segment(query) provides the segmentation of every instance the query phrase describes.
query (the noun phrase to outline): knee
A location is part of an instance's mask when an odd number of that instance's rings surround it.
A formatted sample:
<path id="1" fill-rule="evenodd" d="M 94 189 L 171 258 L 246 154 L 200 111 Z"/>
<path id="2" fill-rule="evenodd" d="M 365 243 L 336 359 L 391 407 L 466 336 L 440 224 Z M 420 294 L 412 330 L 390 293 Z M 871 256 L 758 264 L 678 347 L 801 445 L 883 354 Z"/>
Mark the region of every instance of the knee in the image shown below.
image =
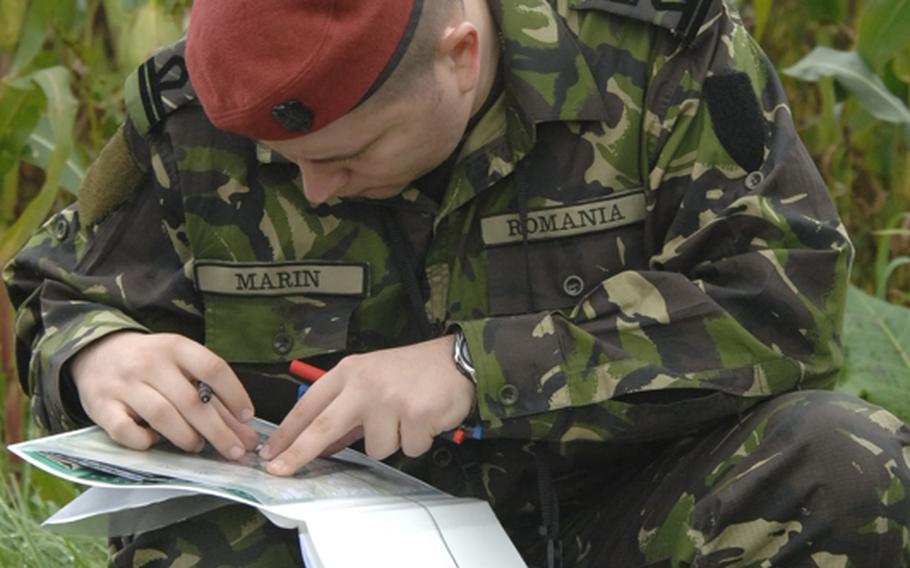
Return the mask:
<path id="1" fill-rule="evenodd" d="M 696 516 L 717 540 L 700 552 L 717 552 L 718 544 L 725 542 L 724 529 L 750 527 L 757 530 L 767 528 L 769 536 L 777 529 L 786 535 L 766 558 L 776 565 L 792 565 L 796 558 L 823 558 L 826 553 L 849 558 L 855 565 L 878 566 L 880 557 L 898 558 L 907 548 L 906 537 L 910 519 L 910 429 L 890 413 L 849 394 L 823 391 L 801 391 L 778 397 L 756 407 L 738 426 L 745 429 L 743 444 L 732 453 L 741 457 L 714 485 L 710 495 L 696 506 Z M 752 548 L 760 551 L 768 544 L 755 542 Z M 740 543 L 741 551 L 751 547 Z"/>
<path id="2" fill-rule="evenodd" d="M 819 453 L 841 462 L 848 461 L 861 465 L 870 461 L 881 465 L 888 464 L 905 472 L 910 472 L 910 429 L 898 418 L 886 410 L 850 394 L 828 391 L 800 391 L 781 396 L 765 404 L 766 408 L 759 410 L 759 416 L 765 419 L 764 429 L 767 436 L 778 436 L 790 441 L 790 450 L 807 451 L 820 459 Z"/>

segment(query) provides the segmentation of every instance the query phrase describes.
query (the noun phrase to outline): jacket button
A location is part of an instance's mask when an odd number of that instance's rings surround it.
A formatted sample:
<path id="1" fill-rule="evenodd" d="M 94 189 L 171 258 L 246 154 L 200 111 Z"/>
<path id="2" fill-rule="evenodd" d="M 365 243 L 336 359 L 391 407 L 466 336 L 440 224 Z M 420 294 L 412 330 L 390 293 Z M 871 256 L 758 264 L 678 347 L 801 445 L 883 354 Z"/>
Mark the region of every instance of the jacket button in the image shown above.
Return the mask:
<path id="1" fill-rule="evenodd" d="M 748 189 L 753 190 L 760 186 L 763 182 L 765 178 L 763 174 L 759 171 L 755 171 L 747 175 L 745 179 L 745 185 Z"/>
<path id="2" fill-rule="evenodd" d="M 499 391 L 499 398 L 501 403 L 508 406 L 511 406 L 517 403 L 519 396 L 519 392 L 517 387 L 510 384 L 502 386 Z"/>
<path id="3" fill-rule="evenodd" d="M 54 226 L 54 231 L 55 237 L 59 240 L 63 240 L 67 237 L 69 230 L 69 223 L 64 216 L 61 215 L 57 217 Z"/>
<path id="4" fill-rule="evenodd" d="M 280 355 L 285 355 L 289 353 L 293 345 L 293 338 L 285 332 L 279 332 L 274 336 L 272 345 L 275 352 Z"/>
<path id="5" fill-rule="evenodd" d="M 584 292 L 584 281 L 579 275 L 570 275 L 563 281 L 563 289 L 566 294 L 572 297 L 578 297 Z"/>
<path id="6" fill-rule="evenodd" d="M 446 468 L 451 464 L 453 456 L 449 450 L 444 448 L 438 448 L 433 452 L 432 456 L 432 460 L 435 465 L 440 468 Z"/>

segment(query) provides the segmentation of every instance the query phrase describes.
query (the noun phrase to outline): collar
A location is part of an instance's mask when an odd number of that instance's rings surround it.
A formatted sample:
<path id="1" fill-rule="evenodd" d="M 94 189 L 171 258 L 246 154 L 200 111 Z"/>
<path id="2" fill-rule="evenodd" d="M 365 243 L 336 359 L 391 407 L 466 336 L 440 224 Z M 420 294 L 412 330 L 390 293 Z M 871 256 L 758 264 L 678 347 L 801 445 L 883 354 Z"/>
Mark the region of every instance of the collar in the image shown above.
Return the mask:
<path id="1" fill-rule="evenodd" d="M 529 152 L 536 142 L 538 124 L 557 121 L 606 121 L 607 115 L 604 98 L 571 30 L 547 0 L 528 0 L 518 3 L 507 0 L 491 0 L 490 5 L 501 41 L 500 67 L 504 76 L 504 92 L 468 135 L 463 145 L 447 192 L 437 217 L 437 221 L 504 177 L 513 172 L 518 162 Z"/>
<path id="2" fill-rule="evenodd" d="M 518 162 L 529 152 L 536 142 L 536 126 L 542 123 L 558 121 L 604 121 L 608 118 L 603 96 L 573 33 L 547 0 L 525 0 L 520 3 L 504 0 L 491 0 L 490 5 L 500 36 L 504 91 L 468 134 L 463 143 L 444 198 L 437 212 L 437 221 L 504 177 L 513 172 Z M 423 209 L 431 208 L 412 186 L 401 195 L 386 201 Z M 257 157 L 261 163 L 287 162 L 282 156 L 261 145 L 257 145 Z"/>

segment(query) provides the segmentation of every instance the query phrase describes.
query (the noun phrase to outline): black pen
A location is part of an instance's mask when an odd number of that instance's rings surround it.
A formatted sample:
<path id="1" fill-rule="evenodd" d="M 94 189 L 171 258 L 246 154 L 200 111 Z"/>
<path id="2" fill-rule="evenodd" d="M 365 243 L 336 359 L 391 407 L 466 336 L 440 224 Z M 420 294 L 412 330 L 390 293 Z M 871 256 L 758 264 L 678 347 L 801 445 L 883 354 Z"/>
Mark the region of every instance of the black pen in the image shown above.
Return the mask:
<path id="1" fill-rule="evenodd" d="M 202 381 L 197 381 L 197 389 L 199 398 L 202 403 L 208 403 L 212 398 L 213 392 L 210 386 L 206 383 Z"/>

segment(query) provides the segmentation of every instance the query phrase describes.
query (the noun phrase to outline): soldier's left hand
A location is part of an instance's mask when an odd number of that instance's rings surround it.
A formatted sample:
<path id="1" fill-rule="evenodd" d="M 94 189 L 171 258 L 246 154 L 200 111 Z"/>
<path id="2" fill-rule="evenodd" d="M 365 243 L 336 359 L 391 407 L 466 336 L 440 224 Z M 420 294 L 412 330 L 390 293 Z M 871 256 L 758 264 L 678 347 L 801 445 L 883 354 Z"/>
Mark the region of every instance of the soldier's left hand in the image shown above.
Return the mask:
<path id="1" fill-rule="evenodd" d="M 271 460 L 267 471 L 277 475 L 289 475 L 316 457 L 341 448 L 363 436 L 367 455 L 382 460 L 400 449 L 408 456 L 415 457 L 427 451 L 432 445 L 434 436 L 460 425 L 469 413 L 474 401 L 474 385 L 459 372 L 452 361 L 453 336 L 446 336 L 414 345 L 349 356 L 316 382 L 288 414 L 260 452 L 261 457 Z"/>

